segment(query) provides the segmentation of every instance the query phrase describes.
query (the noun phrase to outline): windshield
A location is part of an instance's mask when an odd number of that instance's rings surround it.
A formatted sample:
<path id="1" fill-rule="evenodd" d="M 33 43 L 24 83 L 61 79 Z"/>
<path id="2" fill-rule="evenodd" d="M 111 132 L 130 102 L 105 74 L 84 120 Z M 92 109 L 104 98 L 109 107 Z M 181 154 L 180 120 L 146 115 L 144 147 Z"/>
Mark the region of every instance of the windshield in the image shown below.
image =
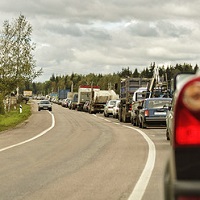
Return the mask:
<path id="1" fill-rule="evenodd" d="M 150 102 L 149 100 L 148 107 L 149 108 L 163 108 L 163 106 L 170 105 L 171 101 L 169 100 L 151 100 Z"/>
<path id="2" fill-rule="evenodd" d="M 40 104 L 49 104 L 51 102 L 47 101 L 41 101 Z"/>

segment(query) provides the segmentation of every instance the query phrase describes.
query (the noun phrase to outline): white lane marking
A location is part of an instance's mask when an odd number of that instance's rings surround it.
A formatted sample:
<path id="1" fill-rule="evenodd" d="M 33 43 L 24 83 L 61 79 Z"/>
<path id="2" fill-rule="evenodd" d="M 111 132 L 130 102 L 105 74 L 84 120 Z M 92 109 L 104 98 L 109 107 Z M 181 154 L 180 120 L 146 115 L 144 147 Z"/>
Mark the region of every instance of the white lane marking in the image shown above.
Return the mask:
<path id="1" fill-rule="evenodd" d="M 156 151 L 155 146 L 152 140 L 142 131 L 138 129 L 131 127 L 130 128 L 140 133 L 144 138 L 147 142 L 149 147 L 149 151 L 147 161 L 144 169 L 131 194 L 128 199 L 129 200 L 141 200 L 145 192 L 147 186 L 151 177 L 151 175 L 153 171 L 155 163 L 156 155 Z"/>
<path id="2" fill-rule="evenodd" d="M 145 192 L 147 186 L 151 177 L 151 175 L 153 171 L 155 163 L 156 155 L 156 150 L 155 146 L 153 142 L 144 132 L 139 129 L 131 127 L 126 125 L 122 125 L 122 126 L 127 128 L 132 129 L 140 133 L 144 138 L 148 144 L 149 149 L 148 156 L 145 167 L 144 168 L 131 194 L 128 199 L 129 200 L 141 200 Z"/>
<path id="3" fill-rule="evenodd" d="M 52 123 L 50 127 L 39 134 L 29 139 L 24 141 L 10 146 L 0 149 L 0 152 L 2 152 L 6 150 L 10 149 L 14 147 L 19 146 L 32 141 L 42 136 L 52 129 L 55 125 L 55 120 L 54 116 L 51 112 L 47 111 L 51 114 L 52 119 Z"/>
<path id="4" fill-rule="evenodd" d="M 103 119 L 106 120 L 104 121 L 111 122 L 111 121 L 107 119 Z"/>

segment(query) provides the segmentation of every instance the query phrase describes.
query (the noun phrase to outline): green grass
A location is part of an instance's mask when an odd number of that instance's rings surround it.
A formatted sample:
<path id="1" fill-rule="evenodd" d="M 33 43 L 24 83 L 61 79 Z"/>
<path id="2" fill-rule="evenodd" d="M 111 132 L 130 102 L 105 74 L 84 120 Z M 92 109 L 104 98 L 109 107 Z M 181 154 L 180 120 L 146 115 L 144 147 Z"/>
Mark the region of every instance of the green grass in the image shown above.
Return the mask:
<path id="1" fill-rule="evenodd" d="M 0 115 L 0 131 L 3 131 L 8 129 L 13 128 L 17 125 L 25 121 L 31 114 L 31 105 L 29 104 L 22 104 L 22 113 L 20 113 L 19 105 L 18 104 L 17 109 L 13 109 L 9 112 L 3 115 Z"/>

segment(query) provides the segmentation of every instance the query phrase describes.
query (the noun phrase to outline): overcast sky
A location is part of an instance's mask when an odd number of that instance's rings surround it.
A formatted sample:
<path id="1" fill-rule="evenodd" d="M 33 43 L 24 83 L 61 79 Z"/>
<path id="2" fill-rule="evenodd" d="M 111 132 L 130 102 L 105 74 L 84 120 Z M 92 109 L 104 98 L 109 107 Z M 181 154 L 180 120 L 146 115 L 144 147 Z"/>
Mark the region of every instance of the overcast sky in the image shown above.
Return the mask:
<path id="1" fill-rule="evenodd" d="M 93 73 L 98 74 L 100 73 L 105 74 L 119 72 L 124 68 L 129 67 L 133 72 L 136 67 L 140 71 L 154 62 L 159 66 L 166 65 L 164 66 L 187 63 L 194 65 L 196 64 L 200 65 L 200 0 L 95 0 L 0 0 L 0 16 L 1 30 L 5 19 L 11 22 L 21 14 L 25 16 L 32 26 L 33 30 L 32 37 L 32 42 L 36 43 L 36 48 L 33 53 L 36 61 L 37 67 L 36 69 L 43 68 L 44 74 L 34 81 L 47 81 L 53 75 L 71 75 L 72 73 L 85 74 Z"/>

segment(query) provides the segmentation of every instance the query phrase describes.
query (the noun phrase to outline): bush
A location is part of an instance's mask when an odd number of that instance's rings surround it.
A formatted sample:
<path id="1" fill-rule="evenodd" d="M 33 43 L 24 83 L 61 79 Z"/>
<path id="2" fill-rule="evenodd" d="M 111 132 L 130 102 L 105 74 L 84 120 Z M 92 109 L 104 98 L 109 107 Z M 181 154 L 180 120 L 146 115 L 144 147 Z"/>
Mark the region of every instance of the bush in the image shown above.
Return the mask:
<path id="1" fill-rule="evenodd" d="M 3 100 L 3 96 L 4 95 L 0 94 L 0 115 L 6 114 L 5 113 Z"/>
<path id="2" fill-rule="evenodd" d="M 3 131 L 12 128 L 26 120 L 31 114 L 31 108 L 30 104 L 22 104 L 22 113 L 20 113 L 19 105 L 17 105 L 17 109 L 13 109 L 9 112 L 4 114 L 0 114 L 0 131 Z"/>

